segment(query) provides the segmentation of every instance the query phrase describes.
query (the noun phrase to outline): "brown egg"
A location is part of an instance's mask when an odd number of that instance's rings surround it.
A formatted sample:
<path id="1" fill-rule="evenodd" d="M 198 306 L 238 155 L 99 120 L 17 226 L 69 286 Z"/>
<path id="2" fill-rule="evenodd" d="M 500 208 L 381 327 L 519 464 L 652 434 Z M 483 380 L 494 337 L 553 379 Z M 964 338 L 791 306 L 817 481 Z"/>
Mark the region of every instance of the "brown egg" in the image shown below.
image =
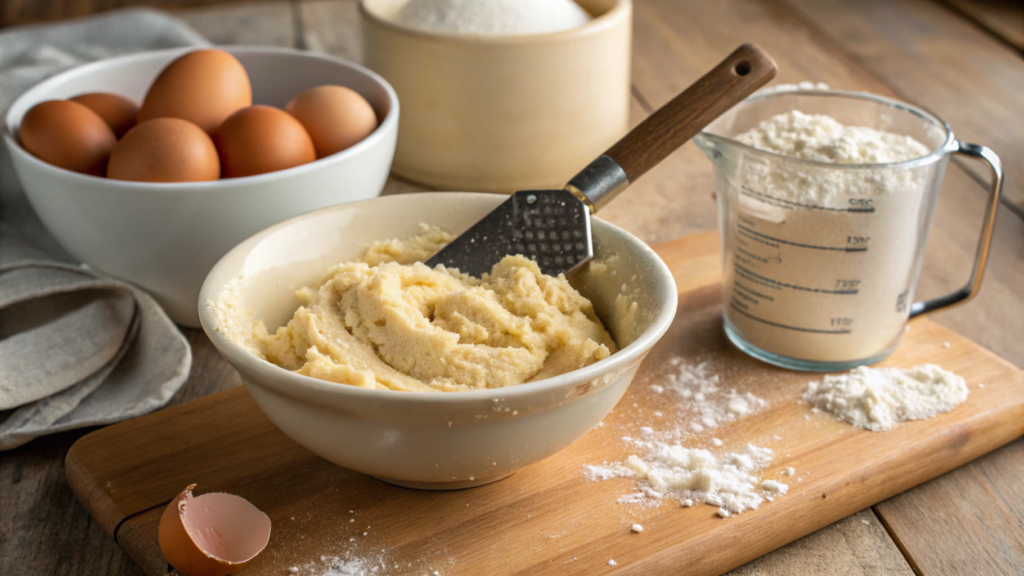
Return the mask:
<path id="1" fill-rule="evenodd" d="M 220 175 L 220 165 L 216 149 L 210 137 L 196 125 L 185 120 L 174 118 L 159 118 L 142 122 L 132 129 L 116 144 L 111 155 L 107 171 L 107 178 L 143 182 L 192 182 L 216 180 Z"/>
<path id="2" fill-rule="evenodd" d="M 120 138 L 137 123 L 139 108 L 138 104 L 132 100 L 119 95 L 108 93 L 89 93 L 76 96 L 70 100 L 84 105 L 92 110 L 102 118 L 114 132 L 116 137 Z"/>
<path id="3" fill-rule="evenodd" d="M 84 105 L 68 101 L 47 101 L 36 105 L 25 114 L 19 128 L 19 141 L 26 150 L 38 158 L 55 166 L 76 172 L 102 177 L 108 159 L 116 142 L 114 133 L 101 117 Z"/>
<path id="4" fill-rule="evenodd" d="M 314 161 L 316 157 L 314 147 L 309 135 L 300 123 L 288 113 L 270 106 L 256 105 L 238 111 L 226 120 L 214 135 L 214 141 L 219 152 L 223 178 L 250 176 L 289 168 Z"/>
<path id="5" fill-rule="evenodd" d="M 191 491 L 196 485 L 190 485 L 172 501 L 163 512 L 158 529 L 158 543 L 167 561 L 180 573 L 192 576 L 222 576 L 240 569 L 262 551 L 268 543 L 271 530 L 271 522 L 268 516 L 242 497 L 224 493 L 211 493 L 193 497 Z"/>
<path id="6" fill-rule="evenodd" d="M 364 139 L 378 127 L 377 117 L 372 107 L 360 94 L 346 87 L 327 85 L 309 89 L 292 99 L 284 109 L 293 116 L 306 128 L 315 146 L 318 159 L 339 152 Z"/>
<path id="7" fill-rule="evenodd" d="M 150 87 L 139 112 L 139 122 L 161 117 L 171 117 L 185 119 L 197 125 L 209 134 L 213 133 L 227 117 L 236 111 L 252 104 L 251 85 L 245 69 L 235 57 L 221 50 L 207 49 L 188 53 L 175 60 L 162 71 Z"/>

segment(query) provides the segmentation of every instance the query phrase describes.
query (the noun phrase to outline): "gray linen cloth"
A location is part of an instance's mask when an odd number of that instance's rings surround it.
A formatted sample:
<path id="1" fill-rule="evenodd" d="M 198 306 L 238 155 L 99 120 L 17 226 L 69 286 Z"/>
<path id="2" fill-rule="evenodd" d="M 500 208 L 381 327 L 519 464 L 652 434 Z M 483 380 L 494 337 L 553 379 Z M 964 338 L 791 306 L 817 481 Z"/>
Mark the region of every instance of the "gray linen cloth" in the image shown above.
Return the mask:
<path id="1" fill-rule="evenodd" d="M 14 448 L 42 435 L 88 426 L 107 424 L 148 413 L 166 404 L 187 379 L 192 360 L 190 347 L 179 330 L 150 296 L 136 287 L 78 265 L 46 231 L 23 195 L 6 148 L 0 154 L 0 451 Z M 4 113 L 19 94 L 46 77 L 89 61 L 135 52 L 172 47 L 208 44 L 207 40 L 178 20 L 149 9 L 129 9 L 58 24 L 9 28 L 0 34 L 0 108 Z"/>

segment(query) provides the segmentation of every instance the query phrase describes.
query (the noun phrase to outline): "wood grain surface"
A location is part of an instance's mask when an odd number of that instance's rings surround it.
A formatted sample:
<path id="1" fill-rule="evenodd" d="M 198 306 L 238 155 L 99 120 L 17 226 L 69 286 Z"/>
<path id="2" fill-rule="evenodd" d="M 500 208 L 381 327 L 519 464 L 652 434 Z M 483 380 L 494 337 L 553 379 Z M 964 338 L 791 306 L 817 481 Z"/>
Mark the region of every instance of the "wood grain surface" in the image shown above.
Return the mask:
<path id="1" fill-rule="evenodd" d="M 1014 0 L 945 0 L 947 4 L 983 28 L 1024 53 L 1024 3 Z"/>
<path id="2" fill-rule="evenodd" d="M 953 123 L 959 134 L 992 145 L 1008 164 L 1023 165 L 985 135 L 1011 128 L 1019 106 L 1004 119 L 997 110 L 1005 107 L 1007 78 L 1014 79 L 1021 61 L 999 57 L 964 76 L 945 76 L 950 52 L 987 53 L 994 43 L 983 34 L 956 34 L 952 46 L 945 30 L 982 30 L 942 5 L 946 29 L 920 18 L 917 9 L 931 13 L 928 2 L 896 2 L 886 14 L 892 25 L 857 27 L 846 33 L 842 22 L 815 22 L 800 5 L 778 0 L 720 2 L 635 0 L 633 125 L 677 93 L 739 42 L 753 41 L 765 46 L 781 65 L 777 82 L 824 81 L 838 88 L 866 90 L 901 97 L 931 108 Z M 910 568 L 888 534 L 894 534 L 920 574 L 978 574 L 965 560 L 982 556 L 993 574 L 1024 574 L 1024 556 L 1019 519 L 1024 516 L 1024 484 L 1018 481 L 1024 465 L 1024 438 L 930 482 L 805 537 L 738 569 L 736 573 L 769 575 L 814 574 L 905 574 Z M 0 457 L 0 574 L 142 574 L 140 570 L 76 501 L 64 479 L 63 456 L 84 430 L 46 437 Z M 358 19 L 354 0 L 307 0 L 292 2 L 237 2 L 221 0 L 167 1 L 166 6 L 219 5 L 174 12 L 216 43 L 262 43 L 306 47 L 358 60 Z M 711 166 L 691 143 L 654 169 L 601 214 L 651 243 L 716 228 Z M 1024 328 L 1020 287 L 1024 285 L 1024 223 L 1017 211 L 1000 212 L 990 267 L 979 299 L 930 318 L 951 327 L 1016 364 L 1024 366 Z M 919 289 L 920 298 L 944 293 L 966 282 L 986 191 L 963 170 L 951 165 L 944 182 Z M 239 385 L 241 381 L 200 332 L 185 329 L 195 357 L 189 381 L 171 402 L 175 404 Z M 122 5 L 129 0 L 0 1 L 0 25 L 80 15 Z M 903 94 L 900 68 L 887 75 L 878 62 L 890 54 L 905 66 L 932 68 L 917 92 Z M 945 109 L 972 106 L 977 97 L 991 113 L 979 116 L 969 135 Z M 385 192 L 417 190 L 413 185 L 392 178 Z M 848 4 L 848 16 L 866 18 L 859 2 Z M 900 52 L 904 34 L 912 36 L 915 50 Z M 874 512 L 888 514 L 886 528 L 879 524 Z M 947 95 L 936 105 L 935 94 Z M 1018 12 L 1020 3 L 1008 2 Z"/>
<path id="3" fill-rule="evenodd" d="M 617 562 L 615 573 L 717 575 L 969 461 L 1024 434 L 1024 372 L 959 335 L 927 319 L 915 320 L 896 353 L 883 364 L 908 367 L 931 361 L 964 376 L 971 391 L 967 400 L 953 411 L 922 421 L 905 423 L 888 433 L 872 433 L 815 413 L 799 399 L 807 383 L 819 376 L 778 369 L 746 357 L 727 342 L 721 328 L 721 292 L 716 242 L 713 233 L 656 245 L 655 250 L 678 271 L 693 271 L 680 279 L 680 309 L 675 322 L 642 365 L 632 387 L 605 422 L 571 447 L 500 482 L 474 489 L 439 493 L 398 488 L 330 464 L 293 443 L 266 420 L 244 388 L 237 388 L 94 432 L 74 444 L 67 457 L 66 470 L 71 488 L 110 535 L 152 576 L 166 574 L 166 565 L 155 538 L 162 509 L 186 484 L 197 483 L 200 492 L 223 491 L 242 495 L 267 513 L 275 526 L 267 551 L 237 574 L 272 575 L 296 565 L 301 573 L 318 574 L 331 565 L 319 561 L 324 554 L 382 563 L 389 574 L 417 574 L 436 570 L 445 574 L 588 574 L 610 570 L 609 559 Z M 674 359 L 690 365 L 705 361 L 723 380 L 723 386 L 765 398 L 770 405 L 747 417 L 686 438 L 685 445 L 710 448 L 712 436 L 725 440 L 724 451 L 741 451 L 748 442 L 773 449 L 777 457 L 761 475 L 789 483 L 789 493 L 752 511 L 723 521 L 711 506 L 681 508 L 675 501 L 647 507 L 618 504 L 617 499 L 634 491 L 631 479 L 596 483 L 583 479 L 583 465 L 622 460 L 637 449 L 620 438 L 640 435 L 643 424 L 664 432 L 686 426 L 688 402 L 670 393 L 654 394 L 651 384 L 667 384 Z M 642 523 L 643 535 L 629 534 L 630 523 Z M 795 477 L 780 476 L 786 466 L 797 468 Z"/>

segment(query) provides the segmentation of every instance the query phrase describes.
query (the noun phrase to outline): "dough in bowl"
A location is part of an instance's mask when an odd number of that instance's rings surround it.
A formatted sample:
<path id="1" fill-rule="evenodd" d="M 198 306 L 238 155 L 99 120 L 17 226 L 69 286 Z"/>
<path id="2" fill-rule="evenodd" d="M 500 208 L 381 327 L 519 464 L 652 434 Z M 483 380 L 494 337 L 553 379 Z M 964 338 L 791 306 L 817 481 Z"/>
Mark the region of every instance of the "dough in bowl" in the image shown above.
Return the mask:
<path id="1" fill-rule="evenodd" d="M 348 385 L 405 391 L 458 391 L 507 387 L 562 374 L 594 363 L 616 351 L 616 344 L 595 314 L 592 303 L 577 292 L 561 274 L 558 278 L 543 274 L 534 261 L 521 256 L 507 256 L 480 279 L 441 266 L 431 269 L 421 262 L 453 238 L 437 228 L 426 228 L 422 235 L 406 240 L 375 243 L 360 261 L 341 264 L 329 270 L 317 284 L 298 291 L 304 303 L 288 323 L 271 335 L 260 321 L 254 325 L 253 343 L 257 353 L 272 363 L 304 375 Z"/>

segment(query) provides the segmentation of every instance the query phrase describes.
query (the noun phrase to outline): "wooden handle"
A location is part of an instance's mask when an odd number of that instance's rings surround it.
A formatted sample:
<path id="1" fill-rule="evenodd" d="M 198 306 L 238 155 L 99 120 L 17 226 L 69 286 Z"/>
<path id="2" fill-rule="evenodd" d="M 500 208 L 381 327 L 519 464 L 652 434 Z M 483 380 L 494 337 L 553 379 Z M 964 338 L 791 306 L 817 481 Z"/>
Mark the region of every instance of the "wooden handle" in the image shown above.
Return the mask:
<path id="1" fill-rule="evenodd" d="M 777 70 L 775 63 L 769 55 L 753 44 L 743 44 L 713 69 L 668 103 L 656 111 L 604 153 L 619 164 L 632 184 L 637 179 L 694 136 L 714 120 L 773 78 Z"/>

